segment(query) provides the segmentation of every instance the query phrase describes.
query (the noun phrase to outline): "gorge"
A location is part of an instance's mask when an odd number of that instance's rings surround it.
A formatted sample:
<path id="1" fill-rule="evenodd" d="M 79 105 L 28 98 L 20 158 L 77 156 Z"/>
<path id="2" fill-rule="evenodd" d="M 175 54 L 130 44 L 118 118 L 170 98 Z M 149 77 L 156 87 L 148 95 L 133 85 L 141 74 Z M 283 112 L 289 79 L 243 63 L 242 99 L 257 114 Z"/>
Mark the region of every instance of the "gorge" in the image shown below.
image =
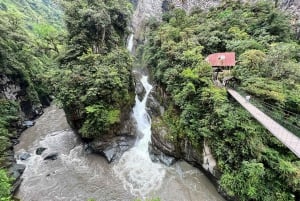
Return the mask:
<path id="1" fill-rule="evenodd" d="M 50 1 L 35 1 L 27 0 L 23 2 L 2 0 L 0 4 L 0 13 L 4 20 L 0 20 L 2 29 L 0 41 L 0 107 L 1 111 L 0 128 L 0 158 L 1 196 L 9 200 L 10 179 L 5 175 L 8 168 L 8 175 L 18 178 L 14 190 L 16 197 L 22 200 L 168 200 L 225 200 L 217 192 L 221 192 L 228 200 L 298 200 L 300 188 L 299 159 L 283 146 L 227 95 L 225 90 L 214 85 L 211 78 L 213 74 L 211 67 L 203 59 L 209 54 L 222 51 L 236 51 L 238 62 L 232 72 L 220 73 L 221 78 L 232 76 L 229 84 L 252 96 L 259 104 L 272 105 L 269 115 L 279 121 L 283 119 L 295 127 L 299 127 L 300 96 L 299 72 L 299 1 L 257 1 L 245 4 L 241 1 L 173 0 L 147 0 L 131 1 L 133 5 L 126 1 L 104 1 L 62 0 L 59 7 Z M 34 19 L 42 13 L 51 13 L 37 24 Z M 12 143 L 14 143 L 15 158 L 18 164 L 12 166 Z M 18 17 L 10 13 L 23 13 L 22 5 L 27 8 L 27 13 Z M 17 19 L 27 19 L 24 25 L 16 23 Z M 17 139 L 19 133 L 27 127 L 21 136 Z M 61 21 L 64 12 L 65 26 Z M 56 99 L 49 108 L 51 99 Z M 214 186 L 205 175 L 210 177 Z"/>

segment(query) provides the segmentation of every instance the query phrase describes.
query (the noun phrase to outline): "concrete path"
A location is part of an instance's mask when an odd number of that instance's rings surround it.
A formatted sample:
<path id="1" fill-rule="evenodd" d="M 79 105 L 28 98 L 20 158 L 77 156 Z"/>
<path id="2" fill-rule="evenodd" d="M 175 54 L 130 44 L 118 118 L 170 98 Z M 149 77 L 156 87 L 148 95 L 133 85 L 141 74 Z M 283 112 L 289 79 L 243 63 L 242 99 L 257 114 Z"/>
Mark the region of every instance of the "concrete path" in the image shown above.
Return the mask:
<path id="1" fill-rule="evenodd" d="M 283 127 L 279 124 L 250 103 L 242 96 L 237 92 L 236 91 L 231 89 L 227 89 L 228 93 L 234 98 L 258 121 L 267 129 L 269 130 L 271 134 L 272 134 L 287 147 L 295 154 L 296 154 L 299 159 L 300 157 L 300 138 L 295 135 Z"/>

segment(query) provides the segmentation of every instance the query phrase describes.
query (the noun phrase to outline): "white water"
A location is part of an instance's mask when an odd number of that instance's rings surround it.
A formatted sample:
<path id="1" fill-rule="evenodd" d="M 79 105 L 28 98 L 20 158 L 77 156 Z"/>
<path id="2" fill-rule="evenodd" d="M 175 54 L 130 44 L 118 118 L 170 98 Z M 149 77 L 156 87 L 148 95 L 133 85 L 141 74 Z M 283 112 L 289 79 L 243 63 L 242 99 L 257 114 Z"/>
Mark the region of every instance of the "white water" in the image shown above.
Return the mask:
<path id="1" fill-rule="evenodd" d="M 127 48 L 129 52 L 132 52 L 133 48 L 133 40 L 134 36 L 132 33 L 129 37 L 128 41 Z"/>
<path id="2" fill-rule="evenodd" d="M 120 160 L 113 168 L 116 175 L 120 178 L 123 183 L 124 187 L 129 190 L 133 195 L 143 197 L 143 198 L 148 194 L 159 189 L 161 185 L 165 175 L 165 168 L 161 164 L 157 164 L 152 162 L 149 156 L 148 149 L 148 145 L 151 140 L 151 120 L 146 110 L 146 103 L 148 96 L 151 91 L 152 87 L 147 81 L 148 77 L 144 76 L 140 79 L 146 91 L 146 94 L 141 102 L 136 95 L 136 103 L 133 109 L 133 115 L 137 122 L 137 130 L 141 135 L 141 139 L 137 141 L 135 147 L 134 147 L 123 155 Z"/>

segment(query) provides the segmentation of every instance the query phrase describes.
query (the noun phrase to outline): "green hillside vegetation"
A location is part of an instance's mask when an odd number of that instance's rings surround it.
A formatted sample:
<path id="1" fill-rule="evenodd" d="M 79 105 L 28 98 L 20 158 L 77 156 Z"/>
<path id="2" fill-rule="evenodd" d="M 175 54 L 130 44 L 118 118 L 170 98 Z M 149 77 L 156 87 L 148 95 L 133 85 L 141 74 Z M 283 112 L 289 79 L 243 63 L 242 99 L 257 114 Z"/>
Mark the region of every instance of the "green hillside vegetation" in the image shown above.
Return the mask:
<path id="1" fill-rule="evenodd" d="M 0 0 L 0 70 L 1 80 L 5 77 L 21 87 L 22 101 L 27 102 L 35 107 L 40 107 L 51 92 L 49 86 L 49 80 L 46 73 L 57 65 L 54 59 L 58 56 L 63 47 L 61 43 L 63 38 L 63 22 L 61 18 L 61 11 L 50 1 L 42 1 Z M 6 159 L 7 153 L 11 148 L 11 144 L 10 139 L 16 135 L 16 129 L 20 123 L 20 107 L 19 103 L 14 101 L 5 99 L 5 97 L 0 97 L 0 166 L 1 170 L 0 179 L 0 194 L 1 200 L 10 200 L 10 185 L 13 180 L 9 179 L 5 170 L 11 163 Z"/>
<path id="2" fill-rule="evenodd" d="M 289 18 L 266 1 L 251 5 L 245 5 L 228 1 L 223 6 L 213 9 L 206 13 L 198 10 L 188 15 L 183 10 L 175 10 L 164 15 L 162 24 L 152 21 L 148 23 L 151 29 L 148 38 L 148 43 L 145 47 L 143 57 L 147 61 L 155 81 L 164 92 L 161 101 L 167 109 L 159 123 L 152 126 L 159 126 L 163 124 L 169 128 L 169 136 L 175 143 L 185 139 L 192 141 L 195 147 L 201 147 L 204 141 L 208 142 L 217 161 L 217 167 L 221 174 L 220 183 L 223 190 L 234 200 L 262 200 L 266 201 L 281 200 L 295 200 L 295 196 L 300 190 L 300 160 L 276 139 L 231 98 L 227 94 L 224 88 L 216 87 L 212 81 L 212 69 L 204 60 L 205 56 L 212 53 L 227 51 L 233 51 L 237 52 L 238 64 L 232 73 L 238 81 L 234 85 L 246 93 L 250 94 L 263 102 L 274 105 L 278 108 L 300 115 L 300 86 L 299 41 L 295 40 L 289 24 Z M 300 120 L 286 112 L 285 114 L 289 122 L 295 126 L 299 126 Z"/>
<path id="3" fill-rule="evenodd" d="M 131 6 L 128 2 L 119 0 L 105 1 L 84 1 L 80 0 L 70 1 L 64 0 L 63 5 L 65 13 L 65 19 L 68 32 L 68 42 L 65 54 L 60 58 L 61 68 L 54 77 L 53 81 L 58 99 L 59 99 L 67 115 L 69 122 L 78 130 L 82 137 L 92 139 L 98 138 L 119 126 L 123 115 L 129 114 L 134 101 L 134 89 L 131 74 L 132 59 L 125 46 L 126 37 L 128 33 L 127 29 L 129 24 L 131 13 Z"/>

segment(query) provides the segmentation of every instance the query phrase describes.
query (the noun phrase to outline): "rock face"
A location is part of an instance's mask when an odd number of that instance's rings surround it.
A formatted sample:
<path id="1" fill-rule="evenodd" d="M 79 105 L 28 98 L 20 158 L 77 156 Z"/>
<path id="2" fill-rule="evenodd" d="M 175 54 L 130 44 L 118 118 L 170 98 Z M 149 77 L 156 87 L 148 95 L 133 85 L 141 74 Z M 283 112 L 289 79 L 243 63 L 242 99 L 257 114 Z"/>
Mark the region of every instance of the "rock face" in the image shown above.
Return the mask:
<path id="1" fill-rule="evenodd" d="M 134 145 L 136 140 L 136 122 L 131 113 L 131 112 L 128 111 L 127 116 L 122 118 L 124 120 L 121 120 L 122 124 L 121 127 L 117 128 L 116 129 L 111 131 L 107 134 L 102 136 L 101 137 L 90 142 L 86 145 L 85 149 L 90 151 L 96 153 L 103 155 L 107 160 L 109 162 L 111 162 L 120 158 L 125 151 L 126 151 Z"/>
<path id="2" fill-rule="evenodd" d="M 11 79 L 5 75 L 0 75 L 0 98 L 18 102 L 20 105 L 22 113 L 21 116 L 22 118 L 31 119 L 41 115 L 43 112 L 42 105 L 40 104 L 34 104 L 29 100 L 26 98 L 27 94 L 26 88 L 28 87 L 24 84 L 24 87 L 23 85 Z"/>
<path id="3" fill-rule="evenodd" d="M 109 163 L 120 158 L 125 151 L 126 151 L 134 145 L 136 140 L 136 137 L 132 135 L 128 135 L 126 136 L 106 137 L 105 138 L 104 136 L 102 140 L 96 140 L 90 143 L 89 144 L 88 146 L 93 152 L 98 153 L 102 155 L 106 158 Z"/>
<path id="4" fill-rule="evenodd" d="M 31 120 L 39 116 L 43 113 L 43 106 L 39 102 L 39 100 L 33 101 L 29 100 L 28 89 L 28 84 L 19 77 L 14 77 L 12 78 L 1 73 L 0 78 L 0 99 L 17 102 L 19 105 L 21 110 L 19 112 L 19 119 L 15 121 L 10 123 L 9 128 L 10 131 L 16 131 L 14 136 L 11 136 L 11 143 L 5 152 L 5 159 L 2 165 L 9 170 L 10 174 L 14 180 L 13 183 L 12 194 L 16 191 L 22 181 L 21 179 L 21 175 L 25 169 L 25 165 L 16 164 L 16 161 L 14 157 L 13 146 L 18 143 L 18 138 L 23 130 L 34 125 L 34 121 L 23 121 L 26 120 Z M 20 160 L 25 160 L 29 158 L 30 154 L 26 153 L 22 153 L 19 157 Z M 46 97 L 44 101 L 45 105 L 49 105 L 50 99 Z M 33 94 L 37 92 L 34 90 Z"/>
<path id="5" fill-rule="evenodd" d="M 215 7 L 221 4 L 222 0 L 154 0 L 156 1 L 150 0 L 132 0 L 136 7 L 136 9 L 133 16 L 132 23 L 133 30 L 136 35 L 135 38 L 140 38 L 141 30 L 143 31 L 146 20 L 153 17 L 160 20 L 162 13 L 174 7 L 178 8 L 182 8 L 188 12 L 192 11 L 196 7 L 197 7 L 203 10 L 207 10 L 213 7 Z M 278 0 L 278 7 L 284 11 L 288 12 L 293 16 L 292 23 L 295 27 L 295 29 L 300 39 L 300 0 Z M 258 0 L 238 0 L 236 1 L 252 3 Z M 275 0 L 270 2 L 275 5 Z"/>
<path id="6" fill-rule="evenodd" d="M 161 123 L 159 118 L 155 118 L 153 122 L 151 140 L 152 144 L 151 144 L 154 156 L 155 155 L 160 155 L 165 154 L 166 156 L 170 156 L 175 158 L 178 159 L 182 159 L 196 166 L 201 167 L 204 161 L 203 154 L 202 149 L 203 151 L 203 147 L 194 147 L 191 142 L 187 139 L 175 140 L 177 139 L 171 139 L 168 134 L 168 128 L 163 125 Z M 163 162 L 163 161 L 159 159 L 159 160 Z M 158 152 L 160 151 L 161 153 Z"/>

